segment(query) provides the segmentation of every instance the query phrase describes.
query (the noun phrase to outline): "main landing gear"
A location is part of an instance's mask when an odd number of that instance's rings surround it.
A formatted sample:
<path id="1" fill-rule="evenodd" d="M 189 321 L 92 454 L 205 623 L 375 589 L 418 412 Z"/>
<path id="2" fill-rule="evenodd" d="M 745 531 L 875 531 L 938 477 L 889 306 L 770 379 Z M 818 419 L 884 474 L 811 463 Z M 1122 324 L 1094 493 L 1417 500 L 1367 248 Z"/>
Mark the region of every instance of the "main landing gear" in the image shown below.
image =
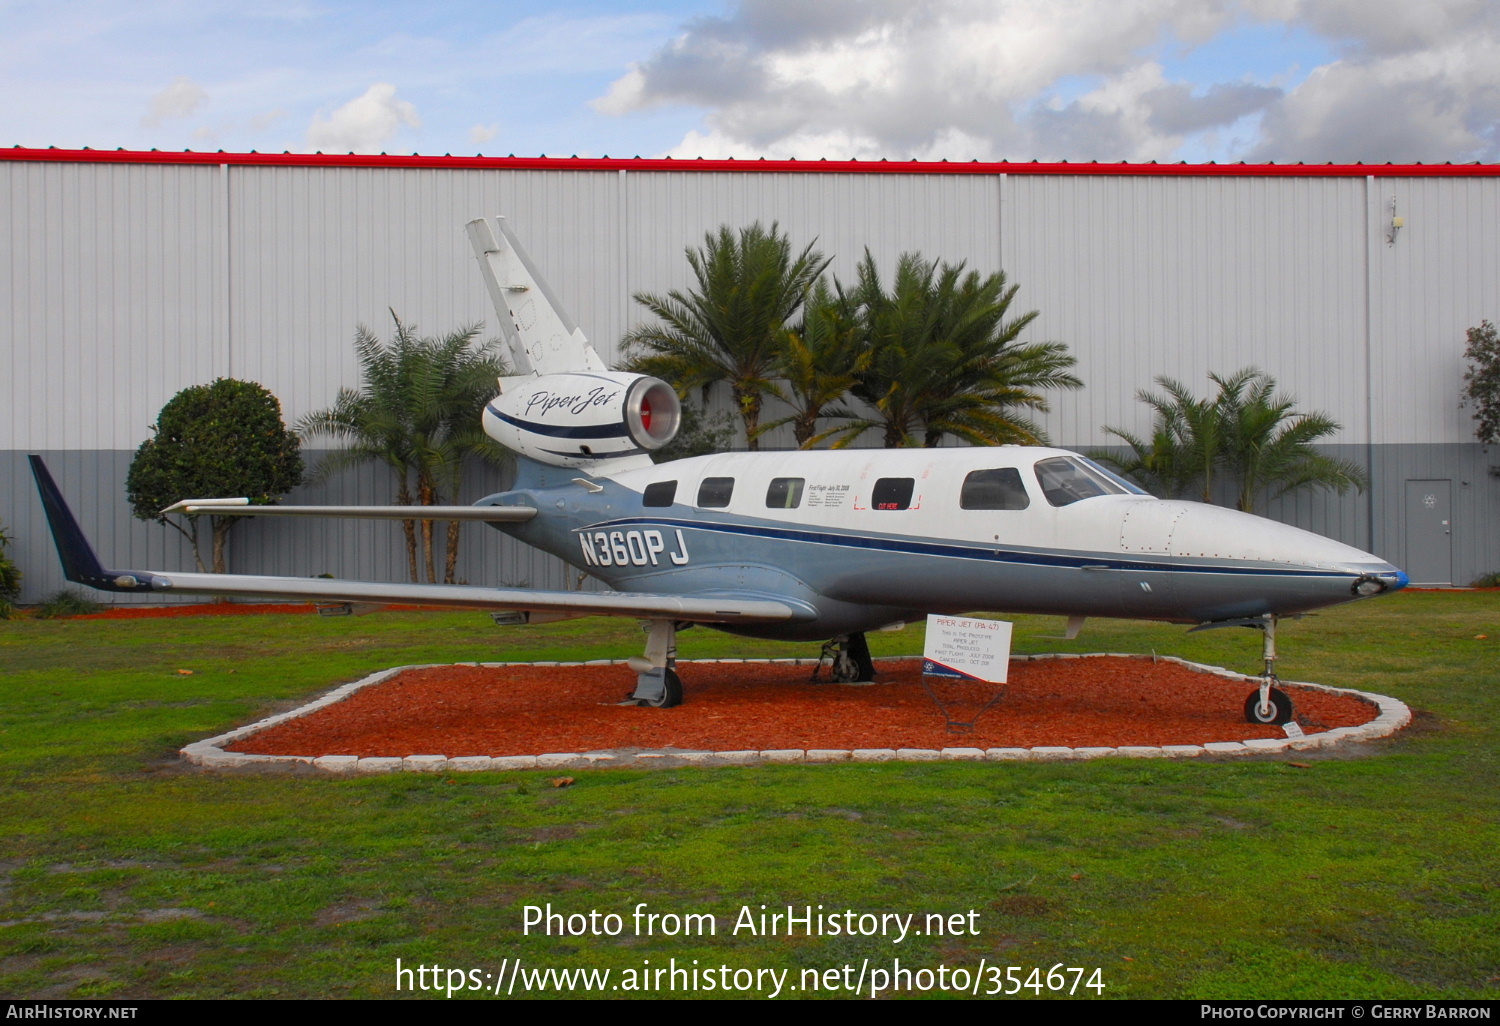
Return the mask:
<path id="1" fill-rule="evenodd" d="M 823 645 L 819 660 L 814 669 L 811 680 L 818 682 L 825 667 L 829 669 L 829 680 L 834 683 L 858 683 L 874 681 L 875 670 L 865 635 L 861 632 L 836 637 Z"/>
<path id="2" fill-rule="evenodd" d="M 678 626 L 674 620 L 653 620 L 649 622 L 645 657 L 632 657 L 627 664 L 637 672 L 637 688 L 627 699 L 627 703 L 657 708 L 670 708 L 680 705 L 683 699 L 682 683 L 675 670 L 676 651 L 675 634 Z"/>

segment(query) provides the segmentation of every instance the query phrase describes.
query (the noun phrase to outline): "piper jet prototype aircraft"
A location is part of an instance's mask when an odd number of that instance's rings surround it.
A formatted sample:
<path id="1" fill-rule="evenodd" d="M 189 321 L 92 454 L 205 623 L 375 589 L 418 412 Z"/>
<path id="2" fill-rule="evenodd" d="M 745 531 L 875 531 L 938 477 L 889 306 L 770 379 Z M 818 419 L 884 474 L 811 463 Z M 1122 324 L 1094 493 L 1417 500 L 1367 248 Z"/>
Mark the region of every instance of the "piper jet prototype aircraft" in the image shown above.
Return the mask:
<path id="1" fill-rule="evenodd" d="M 610 371 L 558 302 L 502 218 L 470 222 L 468 232 L 509 346 L 513 369 L 482 416 L 486 432 L 519 454 L 515 487 L 465 507 L 253 507 L 244 499 L 183 500 L 169 511 L 187 514 L 480 520 L 565 560 L 616 590 L 598 593 L 103 569 L 38 457 L 31 461 L 68 579 L 103 590 L 227 594 L 365 603 L 406 602 L 515 611 L 514 623 L 607 613 L 649 621 L 645 655 L 632 660 L 638 704 L 665 707 L 680 703 L 683 691 L 675 669 L 675 631 L 696 623 L 752 637 L 834 641 L 834 679 L 869 680 L 874 674 L 863 632 L 926 617 L 983 610 L 1064 615 L 1072 637 L 1086 616 L 1120 617 L 1263 629 L 1267 673 L 1245 702 L 1250 721 L 1284 723 L 1292 718 L 1291 702 L 1273 686 L 1276 618 L 1400 589 L 1407 575 L 1371 554 L 1302 530 L 1221 507 L 1158 499 L 1075 453 L 1053 448 L 1022 447 L 731 453 L 654 464 L 649 456 L 677 433 L 681 409 L 674 388 L 647 375 Z"/>

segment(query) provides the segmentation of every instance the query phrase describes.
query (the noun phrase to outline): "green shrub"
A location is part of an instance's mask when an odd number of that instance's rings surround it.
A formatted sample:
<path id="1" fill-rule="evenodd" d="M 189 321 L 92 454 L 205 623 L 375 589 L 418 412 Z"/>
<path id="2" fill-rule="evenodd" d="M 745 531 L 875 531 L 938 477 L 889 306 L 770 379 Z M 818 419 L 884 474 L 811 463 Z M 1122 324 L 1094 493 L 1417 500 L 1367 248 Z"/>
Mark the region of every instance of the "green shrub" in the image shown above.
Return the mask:
<path id="1" fill-rule="evenodd" d="M 9 556 L 7 549 L 11 539 L 0 525 L 0 619 L 10 618 L 13 608 L 12 601 L 19 596 L 22 577 L 21 573 Z"/>
<path id="2" fill-rule="evenodd" d="M 57 592 L 36 608 L 34 615 L 42 620 L 94 613 L 103 610 L 104 606 L 88 599 L 74 589 L 66 589 Z"/>
<path id="3" fill-rule="evenodd" d="M 1480 588 L 1500 588 L 1500 571 L 1495 571 L 1481 576 L 1477 578 L 1471 583 L 1471 587 Z"/>

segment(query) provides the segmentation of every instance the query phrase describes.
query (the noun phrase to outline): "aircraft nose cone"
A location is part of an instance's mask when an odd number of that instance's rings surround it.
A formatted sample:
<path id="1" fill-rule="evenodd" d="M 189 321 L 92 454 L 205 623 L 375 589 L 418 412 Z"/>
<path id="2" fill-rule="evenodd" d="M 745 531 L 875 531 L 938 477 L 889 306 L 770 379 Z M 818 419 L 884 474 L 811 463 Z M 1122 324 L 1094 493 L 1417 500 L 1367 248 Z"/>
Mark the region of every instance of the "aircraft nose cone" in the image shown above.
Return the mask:
<path id="1" fill-rule="evenodd" d="M 1400 590 L 1409 584 L 1409 576 L 1404 572 L 1387 562 L 1374 566 L 1353 568 L 1365 571 L 1354 583 L 1353 590 L 1356 597 L 1368 597 Z"/>
<path id="2" fill-rule="evenodd" d="M 1296 527 L 1228 508 L 1194 503 L 1179 503 L 1180 511 L 1170 524 L 1168 545 L 1172 555 L 1290 564 L 1363 574 L 1400 572 L 1378 557 L 1351 546 Z"/>

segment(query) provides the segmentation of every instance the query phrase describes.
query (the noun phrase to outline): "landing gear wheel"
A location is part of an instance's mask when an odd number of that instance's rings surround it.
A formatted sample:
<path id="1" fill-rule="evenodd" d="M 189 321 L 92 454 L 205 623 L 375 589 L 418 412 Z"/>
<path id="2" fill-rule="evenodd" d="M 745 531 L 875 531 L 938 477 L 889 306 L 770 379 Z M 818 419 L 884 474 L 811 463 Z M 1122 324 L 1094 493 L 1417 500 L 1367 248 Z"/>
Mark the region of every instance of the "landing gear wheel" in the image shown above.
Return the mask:
<path id="1" fill-rule="evenodd" d="M 1245 716 L 1248 723 L 1267 725 L 1268 724 L 1283 725 L 1293 720 L 1294 714 L 1291 699 L 1281 690 L 1272 686 L 1269 693 L 1270 715 L 1264 715 L 1260 705 L 1260 693 L 1257 689 L 1247 697 L 1245 704 Z"/>
<path id="2" fill-rule="evenodd" d="M 667 668 L 664 672 L 664 688 L 660 700 L 639 700 L 638 705 L 656 708 L 671 708 L 680 705 L 683 700 L 683 690 L 681 680 L 673 669 Z"/>

